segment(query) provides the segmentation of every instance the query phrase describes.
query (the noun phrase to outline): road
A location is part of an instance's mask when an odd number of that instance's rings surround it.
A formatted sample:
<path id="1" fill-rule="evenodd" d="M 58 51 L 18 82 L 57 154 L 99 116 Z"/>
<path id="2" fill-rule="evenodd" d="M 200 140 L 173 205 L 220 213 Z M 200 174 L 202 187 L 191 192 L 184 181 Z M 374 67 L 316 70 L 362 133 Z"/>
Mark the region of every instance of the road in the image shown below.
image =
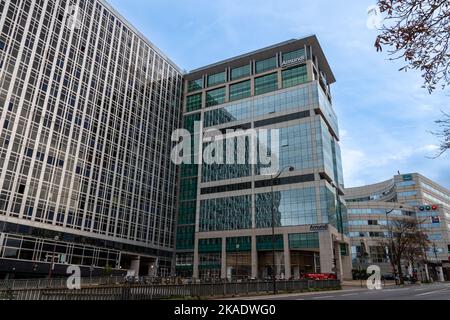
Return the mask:
<path id="1" fill-rule="evenodd" d="M 436 284 L 413 285 L 402 287 L 388 287 L 381 290 L 371 290 L 352 287 L 346 287 L 342 290 L 316 293 L 304 293 L 284 295 L 259 297 L 243 299 L 244 300 L 313 300 L 317 301 L 324 300 L 450 300 L 450 283 L 434 283 Z"/>

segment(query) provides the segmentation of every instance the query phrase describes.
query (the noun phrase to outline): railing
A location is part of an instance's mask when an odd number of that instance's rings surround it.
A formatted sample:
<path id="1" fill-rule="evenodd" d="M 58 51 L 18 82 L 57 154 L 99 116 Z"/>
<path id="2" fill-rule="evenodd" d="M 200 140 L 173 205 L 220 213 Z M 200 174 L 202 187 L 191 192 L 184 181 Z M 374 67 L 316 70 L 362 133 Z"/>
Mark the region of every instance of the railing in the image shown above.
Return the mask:
<path id="1" fill-rule="evenodd" d="M 216 297 L 239 296 L 260 294 L 273 292 L 273 283 L 270 281 L 266 282 L 256 281 L 251 282 L 244 282 L 197 284 L 171 285 L 118 285 L 112 286 L 86 287 L 79 290 L 70 290 L 66 288 L 52 289 L 36 289 L 0 290 L 0 299 L 23 300 L 147 300 L 171 298 L 196 297 L 206 298 L 211 297 Z M 325 280 L 321 281 L 307 280 L 296 280 L 294 281 L 277 281 L 277 288 L 278 292 L 292 292 L 307 291 L 313 289 L 340 289 L 340 282 L 337 280 Z"/>
<path id="2" fill-rule="evenodd" d="M 50 279 L 18 279 L 0 280 L 0 291 L 3 290 L 10 289 L 14 290 L 19 289 L 34 289 L 57 288 L 67 288 L 67 278 L 54 278 Z M 112 276 L 110 277 L 101 277 L 85 278 L 81 278 L 81 287 L 91 286 L 106 285 L 111 285 L 120 284 L 125 282 L 124 277 L 116 276 Z"/>

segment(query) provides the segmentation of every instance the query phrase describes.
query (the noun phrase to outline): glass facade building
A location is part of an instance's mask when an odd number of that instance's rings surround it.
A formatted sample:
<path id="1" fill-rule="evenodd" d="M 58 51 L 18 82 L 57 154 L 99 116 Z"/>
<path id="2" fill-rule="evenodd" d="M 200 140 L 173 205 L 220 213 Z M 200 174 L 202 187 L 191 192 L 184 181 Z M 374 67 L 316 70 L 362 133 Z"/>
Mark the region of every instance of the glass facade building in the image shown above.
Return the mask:
<path id="1" fill-rule="evenodd" d="M 215 135 L 233 130 L 255 130 L 257 143 L 266 144 L 268 150 L 277 161 L 279 169 L 289 166 L 294 167 L 294 171 L 284 173 L 272 183 L 271 176 L 265 175 L 268 164 L 261 161 L 262 150 L 258 149 L 256 163 L 249 160 L 254 141 L 244 138 L 238 150 L 238 137 L 229 138 L 223 145 L 223 154 L 230 155 L 232 162 L 183 165 L 180 189 L 190 194 L 187 198 L 180 198 L 177 234 L 176 274 L 198 278 L 263 278 L 275 274 L 279 277 L 295 278 L 306 272 L 336 273 L 347 278 L 351 269 L 351 257 L 339 249 L 348 246 L 346 207 L 343 198 L 343 181 L 337 117 L 333 109 L 330 88 L 335 79 L 316 38 L 312 37 L 289 41 L 195 70 L 185 75 L 184 106 L 185 128 L 192 132 L 194 119 L 204 131 L 216 130 Z M 202 156 L 215 142 L 204 140 L 194 152 Z M 203 103 L 192 108 L 190 102 L 194 99 Z M 274 248 L 272 244 L 272 223 L 275 228 Z M 227 145 L 228 141 L 235 141 L 231 147 Z M 279 145 L 278 150 L 270 150 L 275 145 Z M 272 264 L 274 249 L 276 264 Z M 189 207 L 189 219 L 185 218 Z M 238 163 L 237 158 L 246 160 Z"/>
<path id="2" fill-rule="evenodd" d="M 351 250 L 354 268 L 358 269 L 360 264 L 366 265 L 375 264 L 379 265 L 384 273 L 394 273 L 388 257 L 388 249 L 384 247 L 383 242 L 389 235 L 389 225 L 395 219 L 415 219 L 419 221 L 421 230 L 427 234 L 431 246 L 426 254 L 430 275 L 436 280 L 440 280 L 439 271 L 446 280 L 450 279 L 450 191 L 418 173 L 395 176 L 391 179 L 380 183 L 360 187 L 345 189 L 345 197 L 348 208 L 349 232 L 352 246 Z M 413 269 L 420 275 L 425 278 L 424 265 L 414 265 Z M 368 255 L 366 260 L 361 262 L 361 252 L 366 252 Z"/>
<path id="3" fill-rule="evenodd" d="M 150 42 L 129 24 L 104 1 L 31 0 L 11 1 L 0 1 L 0 272 L 9 272 L 12 264 L 27 274 L 46 273 L 52 260 L 60 266 L 74 264 L 95 269 L 94 274 L 107 266 L 118 272 L 130 269 L 147 275 L 153 265 L 161 275 L 170 273 L 174 252 L 177 203 L 177 168 L 170 160 L 172 131 L 180 126 L 182 107 L 182 72 Z M 195 110 L 200 102 L 194 97 L 189 100 L 190 110 Z M 194 89 L 202 84 L 192 83 L 189 87 Z M 184 209 L 187 216 L 191 212 L 188 206 Z M 55 255 L 48 254 L 55 247 Z"/>

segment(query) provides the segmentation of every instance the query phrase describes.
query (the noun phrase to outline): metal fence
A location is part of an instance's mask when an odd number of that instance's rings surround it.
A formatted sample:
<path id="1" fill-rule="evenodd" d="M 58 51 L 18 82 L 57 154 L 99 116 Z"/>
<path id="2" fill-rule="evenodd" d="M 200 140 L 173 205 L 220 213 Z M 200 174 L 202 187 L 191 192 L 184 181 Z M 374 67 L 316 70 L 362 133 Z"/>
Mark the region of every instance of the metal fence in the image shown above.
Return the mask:
<path id="1" fill-rule="evenodd" d="M 52 278 L 50 279 L 18 279 L 0 280 L 0 290 L 13 289 L 13 290 L 22 289 L 34 289 L 57 288 L 67 288 L 67 278 Z M 111 285 L 120 284 L 124 282 L 124 277 L 118 276 L 111 276 L 109 277 L 101 277 L 85 278 L 81 278 L 81 286 L 102 285 Z"/>
<path id="2" fill-rule="evenodd" d="M 0 299 L 23 300 L 148 300 L 159 299 L 193 297 L 199 297 L 203 298 L 214 297 L 240 296 L 261 294 L 273 292 L 273 282 L 268 282 L 254 281 L 252 282 L 216 283 L 204 284 L 168 285 L 134 285 L 86 287 L 79 290 L 59 289 L 34 289 L 0 290 Z M 340 289 L 340 282 L 336 280 L 325 280 L 321 281 L 307 280 L 298 280 L 296 281 L 281 281 L 277 282 L 277 290 L 280 292 L 292 292 L 307 291 L 313 289 Z"/>

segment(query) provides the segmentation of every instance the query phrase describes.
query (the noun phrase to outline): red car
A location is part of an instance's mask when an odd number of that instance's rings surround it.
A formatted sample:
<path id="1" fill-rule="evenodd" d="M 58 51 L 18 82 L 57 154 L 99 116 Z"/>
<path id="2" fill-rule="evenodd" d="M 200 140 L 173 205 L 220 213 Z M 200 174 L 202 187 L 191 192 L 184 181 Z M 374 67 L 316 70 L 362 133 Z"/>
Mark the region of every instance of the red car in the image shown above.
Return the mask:
<path id="1" fill-rule="evenodd" d="M 337 276 L 334 274 L 315 274 L 311 273 L 305 275 L 305 278 L 311 280 L 337 280 Z"/>

